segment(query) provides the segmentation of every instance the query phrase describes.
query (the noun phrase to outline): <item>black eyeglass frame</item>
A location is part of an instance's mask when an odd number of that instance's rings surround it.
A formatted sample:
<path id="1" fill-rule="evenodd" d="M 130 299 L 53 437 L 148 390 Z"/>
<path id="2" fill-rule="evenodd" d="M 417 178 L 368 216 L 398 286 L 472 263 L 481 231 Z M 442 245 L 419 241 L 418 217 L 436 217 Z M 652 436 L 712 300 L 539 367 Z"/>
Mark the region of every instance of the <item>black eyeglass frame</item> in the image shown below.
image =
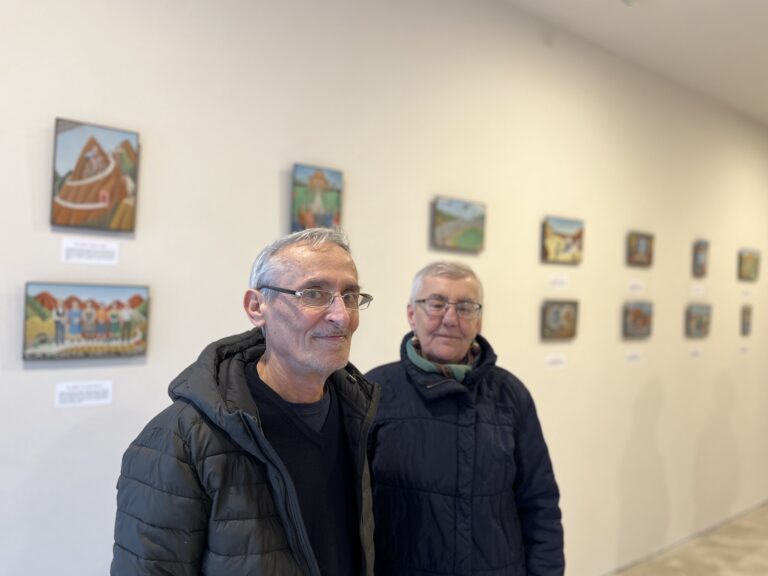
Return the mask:
<path id="1" fill-rule="evenodd" d="M 318 309 L 329 308 L 332 304 L 334 299 L 338 295 L 347 310 L 355 311 L 367 309 L 373 299 L 372 295 L 366 293 L 356 292 L 334 292 L 318 288 L 309 288 L 301 290 L 295 290 L 266 285 L 263 285 L 256 288 L 256 290 L 266 289 L 290 295 L 299 298 L 301 306 Z M 317 305 L 309 304 L 303 300 L 304 293 L 312 291 L 326 294 L 329 296 L 326 304 L 322 305 Z M 355 295 L 358 301 L 356 307 L 350 307 L 344 297 L 350 295 Z"/>
<path id="2" fill-rule="evenodd" d="M 434 317 L 443 316 L 447 311 L 450 306 L 454 306 L 455 311 L 458 316 L 464 319 L 472 319 L 477 317 L 483 308 L 483 305 L 479 303 L 470 301 L 461 301 L 453 302 L 440 298 L 432 297 L 414 300 L 414 303 L 423 305 L 427 315 Z M 444 303 L 444 307 L 440 312 L 430 311 L 427 303 L 430 301 Z M 473 310 L 460 309 L 458 305 L 469 305 L 473 306 Z"/>

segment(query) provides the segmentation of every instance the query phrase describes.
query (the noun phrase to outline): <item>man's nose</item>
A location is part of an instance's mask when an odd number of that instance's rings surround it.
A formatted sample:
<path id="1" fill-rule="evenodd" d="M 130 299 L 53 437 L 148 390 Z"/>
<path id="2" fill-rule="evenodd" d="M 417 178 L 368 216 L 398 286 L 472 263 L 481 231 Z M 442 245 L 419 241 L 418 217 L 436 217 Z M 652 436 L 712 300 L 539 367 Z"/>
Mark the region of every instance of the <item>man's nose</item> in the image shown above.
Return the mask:
<path id="1" fill-rule="evenodd" d="M 452 325 L 458 323 L 458 315 L 456 309 L 456 304 L 449 303 L 447 305 L 442 318 L 443 323 L 451 324 Z"/>
<path id="2" fill-rule="evenodd" d="M 327 309 L 327 316 L 342 321 L 340 320 L 348 321 L 350 315 L 350 311 L 345 305 L 341 294 L 334 294 Z"/>

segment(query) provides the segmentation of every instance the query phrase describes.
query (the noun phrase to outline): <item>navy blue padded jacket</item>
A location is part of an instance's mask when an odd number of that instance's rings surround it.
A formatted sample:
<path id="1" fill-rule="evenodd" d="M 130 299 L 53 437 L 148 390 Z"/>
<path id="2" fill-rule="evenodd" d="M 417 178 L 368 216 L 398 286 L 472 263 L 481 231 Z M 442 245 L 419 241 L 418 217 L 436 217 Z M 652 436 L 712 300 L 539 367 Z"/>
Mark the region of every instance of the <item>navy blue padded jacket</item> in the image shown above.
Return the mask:
<path id="1" fill-rule="evenodd" d="M 413 334 L 407 334 L 401 346 L 401 361 L 375 368 L 365 376 L 383 387 L 379 408 L 369 440 L 373 474 L 376 564 L 377 576 L 436 576 L 440 575 L 527 576 L 562 576 L 564 572 L 563 536 L 558 488 L 532 397 L 521 381 L 509 372 L 496 366 L 496 356 L 488 341 L 478 335 L 482 353 L 478 366 L 468 373 L 463 383 L 442 375 L 421 371 L 407 357 L 405 345 Z"/>

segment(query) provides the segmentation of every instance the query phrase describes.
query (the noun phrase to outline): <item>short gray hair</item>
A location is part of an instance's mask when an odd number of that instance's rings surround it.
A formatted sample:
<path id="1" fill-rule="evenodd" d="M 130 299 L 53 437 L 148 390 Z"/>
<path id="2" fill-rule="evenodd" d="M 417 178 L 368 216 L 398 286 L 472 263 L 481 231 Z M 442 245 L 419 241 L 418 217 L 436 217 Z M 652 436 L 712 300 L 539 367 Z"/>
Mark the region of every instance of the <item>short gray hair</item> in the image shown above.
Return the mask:
<path id="1" fill-rule="evenodd" d="M 252 266 L 249 281 L 249 288 L 256 289 L 262 285 L 271 283 L 277 274 L 284 269 L 284 263 L 279 256 L 279 252 L 290 245 L 304 244 L 312 249 L 316 249 L 322 245 L 330 243 L 340 247 L 349 253 L 350 251 L 349 242 L 345 232 L 339 227 L 334 228 L 311 228 L 299 231 L 280 238 L 264 248 L 257 256 Z M 264 296 L 267 301 L 276 295 L 271 291 L 266 291 Z"/>
<path id="2" fill-rule="evenodd" d="M 442 277 L 457 280 L 468 278 L 474 279 L 477 283 L 478 287 L 480 303 L 483 303 L 483 285 L 479 278 L 472 269 L 468 265 L 458 262 L 440 261 L 436 261 L 428 264 L 416 273 L 413 281 L 410 301 L 412 305 L 422 287 L 424 277 Z"/>

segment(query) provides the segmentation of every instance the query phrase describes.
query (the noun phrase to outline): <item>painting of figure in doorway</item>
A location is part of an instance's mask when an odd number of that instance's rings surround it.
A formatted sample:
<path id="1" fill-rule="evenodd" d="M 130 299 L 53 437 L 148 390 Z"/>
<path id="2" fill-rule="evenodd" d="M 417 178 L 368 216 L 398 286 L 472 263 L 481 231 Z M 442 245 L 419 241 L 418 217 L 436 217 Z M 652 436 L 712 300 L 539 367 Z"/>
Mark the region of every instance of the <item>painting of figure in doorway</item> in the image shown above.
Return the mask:
<path id="1" fill-rule="evenodd" d="M 341 199 L 343 187 L 343 175 L 341 171 L 320 167 L 298 164 L 293 167 L 292 188 L 291 217 L 291 231 L 293 232 L 315 227 L 332 227 L 339 226 L 341 221 Z"/>
<path id="2" fill-rule="evenodd" d="M 55 132 L 53 188 L 51 207 L 51 225 L 96 229 L 108 231 L 133 231 L 135 227 L 139 156 L 138 133 L 62 119 L 56 119 Z"/>
<path id="3" fill-rule="evenodd" d="M 149 315 L 149 288 L 144 286 L 51 283 L 43 282 L 28 282 L 25 291 L 25 310 L 23 359 L 54 359 L 127 356 L 143 355 L 146 351 Z"/>

